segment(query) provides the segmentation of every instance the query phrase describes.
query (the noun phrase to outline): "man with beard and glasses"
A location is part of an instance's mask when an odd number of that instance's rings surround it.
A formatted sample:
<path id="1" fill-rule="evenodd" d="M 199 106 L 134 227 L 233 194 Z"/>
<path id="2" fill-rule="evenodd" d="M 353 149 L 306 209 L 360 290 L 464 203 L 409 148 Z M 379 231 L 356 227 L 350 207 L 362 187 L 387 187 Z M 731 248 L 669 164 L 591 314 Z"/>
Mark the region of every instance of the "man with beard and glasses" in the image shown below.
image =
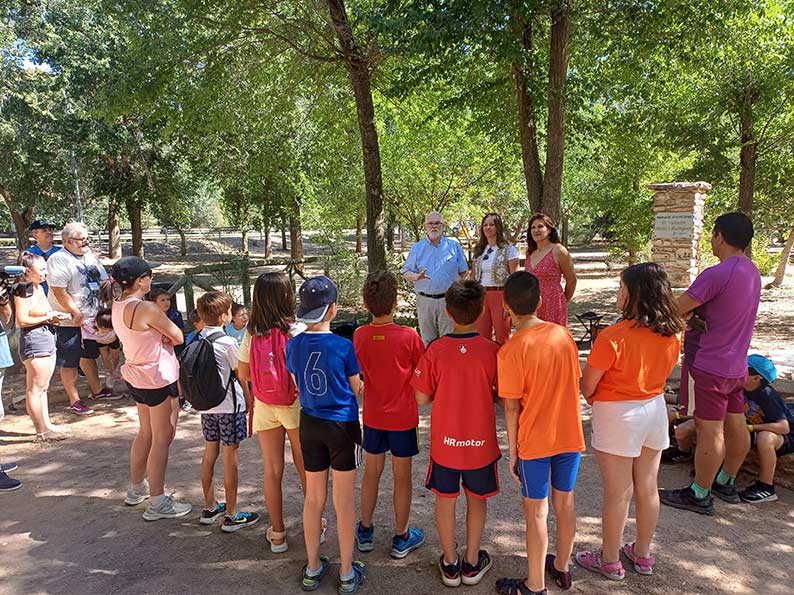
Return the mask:
<path id="1" fill-rule="evenodd" d="M 460 243 L 444 236 L 444 219 L 438 212 L 432 211 L 425 216 L 424 226 L 427 237 L 416 243 L 412 248 L 403 268 L 403 276 L 408 281 L 414 283 L 417 294 L 416 298 L 417 312 L 420 334 L 425 345 L 438 338 L 452 331 L 452 323 L 446 311 L 445 294 L 453 282 L 467 274 L 468 265 Z"/>

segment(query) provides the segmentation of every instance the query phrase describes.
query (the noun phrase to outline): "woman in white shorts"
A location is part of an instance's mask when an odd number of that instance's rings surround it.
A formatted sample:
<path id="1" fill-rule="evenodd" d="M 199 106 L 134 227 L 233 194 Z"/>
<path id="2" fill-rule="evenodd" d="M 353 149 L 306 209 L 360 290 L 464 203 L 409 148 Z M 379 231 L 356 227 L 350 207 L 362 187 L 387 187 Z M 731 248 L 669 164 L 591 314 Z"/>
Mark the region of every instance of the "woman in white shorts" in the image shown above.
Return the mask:
<path id="1" fill-rule="evenodd" d="M 661 453 L 669 445 L 668 422 L 663 393 L 665 383 L 677 360 L 680 347 L 678 335 L 684 328 L 666 273 L 656 263 L 642 263 L 623 270 L 617 301 L 623 319 L 600 333 L 593 346 L 581 382 L 582 393 L 592 407 L 592 443 L 604 484 L 601 551 L 581 551 L 576 554 L 578 565 L 614 580 L 623 580 L 625 573 L 620 557 L 620 546 L 633 493 L 636 500 L 637 541 L 623 546 L 622 551 L 639 574 L 651 575 L 655 559 L 650 550 L 659 514 L 657 479 Z"/>

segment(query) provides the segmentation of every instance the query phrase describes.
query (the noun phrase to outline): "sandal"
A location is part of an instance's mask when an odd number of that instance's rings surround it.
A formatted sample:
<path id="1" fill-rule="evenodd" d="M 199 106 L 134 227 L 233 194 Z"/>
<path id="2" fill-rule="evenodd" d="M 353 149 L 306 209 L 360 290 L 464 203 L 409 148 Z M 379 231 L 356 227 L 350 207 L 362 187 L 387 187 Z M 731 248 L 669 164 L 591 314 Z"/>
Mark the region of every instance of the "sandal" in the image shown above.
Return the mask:
<path id="1" fill-rule="evenodd" d="M 647 557 L 640 557 L 635 554 L 635 543 L 625 544 L 622 549 L 623 552 L 626 556 L 633 564 L 635 570 L 638 574 L 649 576 L 653 574 L 653 567 L 656 562 L 655 556 L 651 555 Z"/>
<path id="2" fill-rule="evenodd" d="M 547 554 L 545 564 L 545 569 L 559 588 L 563 590 L 569 590 L 572 585 L 571 573 L 568 571 L 560 571 L 555 568 L 554 563 L 557 557 L 553 554 Z"/>
<path id="3" fill-rule="evenodd" d="M 288 544 L 286 538 L 286 531 L 279 532 L 274 530 L 272 526 L 269 526 L 266 532 L 266 538 L 270 545 L 271 553 L 285 553 L 288 549 Z M 274 543 L 274 540 L 279 540 L 281 543 Z"/>
<path id="4" fill-rule="evenodd" d="M 321 532 L 319 541 L 320 545 L 324 544 L 326 540 L 326 535 L 328 528 L 328 522 L 326 518 L 322 516 L 321 521 Z"/>
<path id="5" fill-rule="evenodd" d="M 603 561 L 600 552 L 583 551 L 576 553 L 575 560 L 580 566 L 588 570 L 601 574 L 611 580 L 619 581 L 625 579 L 625 571 L 620 560 L 613 563 L 607 563 Z"/>
<path id="6" fill-rule="evenodd" d="M 498 595 L 544 595 L 548 592 L 546 588 L 541 591 L 532 591 L 525 585 L 526 578 L 501 578 L 496 581 L 496 591 Z"/>
<path id="7" fill-rule="evenodd" d="M 58 442 L 70 438 L 68 434 L 51 431 L 47 431 L 45 432 L 36 434 L 35 442 L 41 443 L 45 443 Z"/>

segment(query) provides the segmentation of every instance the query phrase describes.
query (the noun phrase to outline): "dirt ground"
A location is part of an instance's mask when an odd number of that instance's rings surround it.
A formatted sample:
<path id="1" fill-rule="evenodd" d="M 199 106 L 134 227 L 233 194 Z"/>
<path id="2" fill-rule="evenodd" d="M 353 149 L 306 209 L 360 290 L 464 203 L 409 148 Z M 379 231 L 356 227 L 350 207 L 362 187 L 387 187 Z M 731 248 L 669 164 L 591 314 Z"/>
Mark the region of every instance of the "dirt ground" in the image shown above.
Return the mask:
<path id="1" fill-rule="evenodd" d="M 128 483 L 128 449 L 138 424 L 131 399 L 114 403 L 96 406 L 97 414 L 83 419 L 70 415 L 62 404 L 53 404 L 55 422 L 67 424 L 73 437 L 57 445 L 34 445 L 32 426 L 23 412 L 8 413 L 0 429 L 0 460 L 20 464 L 12 475 L 25 482 L 21 490 L 0 495 L 0 595 L 39 593 L 71 595 L 203 593 L 298 593 L 304 554 L 300 521 L 302 502 L 297 475 L 289 466 L 284 481 L 286 518 L 291 549 L 284 555 L 271 554 L 265 540 L 267 517 L 262 494 L 262 464 L 256 439 L 246 440 L 240 451 L 240 507 L 264 513 L 259 525 L 231 535 L 197 524 L 202 498 L 199 477 L 199 464 L 203 445 L 198 414 L 182 414 L 169 465 L 167 490 L 195 504 L 194 512 L 185 519 L 147 523 L 141 519 L 143 507 L 131 508 L 121 503 Z M 615 583 L 573 567 L 573 593 L 657 594 L 790 593 L 794 570 L 794 492 L 779 488 L 779 502 L 760 505 L 730 505 L 717 501 L 717 517 L 710 518 L 662 507 L 655 547 L 658 560 L 655 577 L 642 577 L 627 569 L 626 581 Z M 388 465 L 382 481 L 382 494 L 376 513 L 376 550 L 357 556 L 368 564 L 369 575 L 362 592 L 427 594 L 445 592 L 435 565 L 440 550 L 433 522 L 433 496 L 422 487 L 429 454 L 429 408 L 422 408 L 420 432 L 422 448 L 415 461 L 412 523 L 425 529 L 428 543 L 401 562 L 389 558 L 391 530 L 391 477 Z M 470 593 L 493 593 L 496 577 L 526 575 L 524 533 L 520 494 L 503 459 L 500 464 L 501 493 L 489 502 L 489 518 L 483 544 L 494 558 L 494 567 L 479 586 L 461 588 Z M 571 312 L 613 311 L 618 270 L 607 271 L 598 250 L 580 250 L 576 259 L 580 282 Z M 575 550 L 599 547 L 601 480 L 591 450 L 584 455 L 577 487 L 578 531 Z M 792 288 L 765 292 L 753 347 L 760 349 L 785 347 L 793 336 Z M 327 513 L 331 526 L 324 552 L 333 560 L 332 572 L 317 593 L 335 593 L 338 561 L 334 515 L 329 502 Z M 678 488 L 688 481 L 689 466 L 662 467 L 659 485 Z M 6 403 L 22 389 L 23 375 L 7 375 L 3 393 Z M 172 257 L 173 246 L 148 246 L 151 255 Z M 498 410 L 499 435 L 505 453 L 507 444 L 502 415 Z M 52 388 L 52 401 L 61 401 L 62 390 L 56 376 Z M 585 432 L 589 440 L 589 408 L 584 405 Z M 633 523 L 630 519 L 625 538 L 633 537 Z M 463 527 L 464 510 L 461 501 L 459 529 Z M 466 536 L 459 530 L 458 542 L 463 543 Z M 752 478 L 741 476 L 740 484 Z"/>

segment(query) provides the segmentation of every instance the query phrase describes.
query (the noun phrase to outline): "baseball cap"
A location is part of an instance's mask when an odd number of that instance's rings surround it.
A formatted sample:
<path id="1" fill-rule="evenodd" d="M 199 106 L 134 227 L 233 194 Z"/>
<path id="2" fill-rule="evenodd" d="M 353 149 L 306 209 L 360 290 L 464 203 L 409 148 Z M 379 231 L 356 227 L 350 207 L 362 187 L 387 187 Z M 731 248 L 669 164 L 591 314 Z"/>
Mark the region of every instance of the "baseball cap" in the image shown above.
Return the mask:
<path id="1" fill-rule="evenodd" d="M 760 354 L 752 354 L 748 356 L 748 366 L 756 371 L 768 384 L 774 382 L 777 376 L 777 371 L 776 367 L 771 360 Z"/>
<path id="2" fill-rule="evenodd" d="M 302 284 L 299 290 L 299 297 L 300 303 L 297 312 L 296 321 L 311 324 L 321 322 L 325 316 L 330 305 L 336 302 L 338 293 L 335 285 L 332 280 L 325 276 L 318 276 L 309 279 Z"/>
<path id="3" fill-rule="evenodd" d="M 150 263 L 139 257 L 135 256 L 128 256 L 120 259 L 113 265 L 111 273 L 113 279 L 124 287 L 130 286 L 139 278 L 147 273 L 150 273 L 153 268 L 159 266 L 159 263 Z"/>
<path id="4" fill-rule="evenodd" d="M 55 229 L 56 227 L 54 224 L 44 219 L 37 219 L 32 222 L 29 228 L 30 231 L 41 229 L 47 229 L 45 228 Z"/>

